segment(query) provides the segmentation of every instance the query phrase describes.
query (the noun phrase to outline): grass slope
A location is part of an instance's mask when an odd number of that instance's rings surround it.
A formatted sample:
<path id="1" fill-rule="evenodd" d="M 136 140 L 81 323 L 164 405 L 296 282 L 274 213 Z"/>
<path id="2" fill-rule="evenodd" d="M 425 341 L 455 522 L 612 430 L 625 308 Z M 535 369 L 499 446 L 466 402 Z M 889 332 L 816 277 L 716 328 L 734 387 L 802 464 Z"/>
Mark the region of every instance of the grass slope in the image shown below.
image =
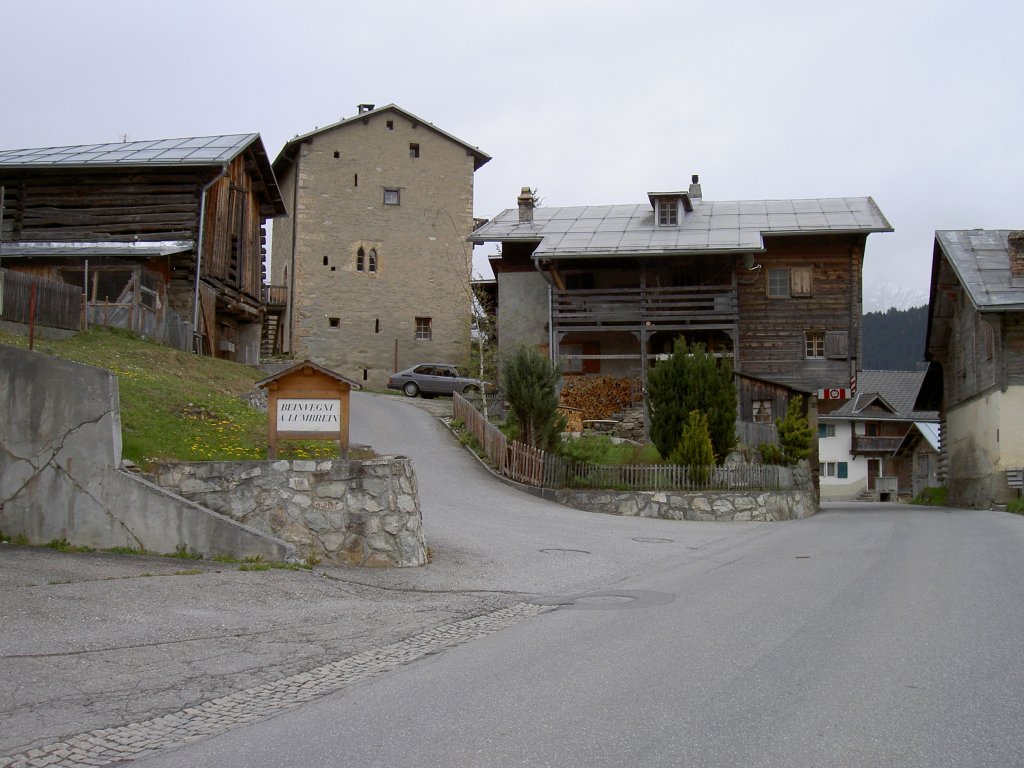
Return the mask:
<path id="1" fill-rule="evenodd" d="M 240 399 L 265 375 L 257 369 L 228 361 L 188 354 L 138 338 L 123 331 L 95 328 L 62 341 L 35 341 L 36 351 L 109 370 L 118 376 L 121 409 L 123 456 L 143 466 L 157 460 L 203 461 L 212 460 L 266 459 L 267 416 Z M 300 458 L 338 455 L 333 442 L 306 442 L 279 445 L 280 458 Z M 27 348 L 28 339 L 0 332 L 0 343 Z"/>

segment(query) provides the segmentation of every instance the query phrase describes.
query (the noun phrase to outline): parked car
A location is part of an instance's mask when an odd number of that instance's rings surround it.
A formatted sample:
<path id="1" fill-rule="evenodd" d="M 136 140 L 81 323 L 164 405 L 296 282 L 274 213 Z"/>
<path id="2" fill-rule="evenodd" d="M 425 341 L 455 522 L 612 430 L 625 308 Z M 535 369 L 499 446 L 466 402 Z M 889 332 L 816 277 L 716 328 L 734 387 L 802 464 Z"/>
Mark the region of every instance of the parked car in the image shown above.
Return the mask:
<path id="1" fill-rule="evenodd" d="M 466 393 L 483 390 L 489 391 L 493 390 L 493 385 L 476 379 L 460 376 L 454 365 L 433 363 L 431 364 L 418 364 L 392 374 L 388 379 L 387 385 L 389 389 L 402 390 L 407 397 L 423 396 L 428 397 L 440 394 L 449 395 L 455 392 Z"/>

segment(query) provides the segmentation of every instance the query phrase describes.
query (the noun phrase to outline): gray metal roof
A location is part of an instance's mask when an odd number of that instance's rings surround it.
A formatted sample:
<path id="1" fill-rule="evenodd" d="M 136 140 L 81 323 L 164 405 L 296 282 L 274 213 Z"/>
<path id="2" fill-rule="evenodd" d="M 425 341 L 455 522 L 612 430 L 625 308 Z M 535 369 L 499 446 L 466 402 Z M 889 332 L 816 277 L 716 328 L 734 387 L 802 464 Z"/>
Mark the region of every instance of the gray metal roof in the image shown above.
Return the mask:
<path id="1" fill-rule="evenodd" d="M 124 258 L 146 258 L 169 255 L 191 251 L 195 246 L 194 240 L 179 241 L 121 242 L 0 242 L 0 258 L 25 258 L 67 256 L 83 257 L 94 256 L 114 256 Z"/>
<path id="2" fill-rule="evenodd" d="M 902 371 L 864 370 L 857 374 L 857 394 L 837 409 L 826 414 L 819 414 L 819 420 L 868 420 L 875 421 L 892 420 L 928 422 L 938 422 L 938 411 L 914 411 L 914 404 L 925 375 L 925 371 Z M 873 401 L 884 407 L 867 411 Z M 891 413 L 884 406 L 891 407 Z"/>
<path id="3" fill-rule="evenodd" d="M 490 160 L 491 156 L 468 143 L 392 103 L 384 106 L 360 113 L 350 118 L 344 118 L 334 123 L 294 137 L 286 143 L 273 162 L 274 171 L 280 175 L 291 163 L 294 159 L 298 146 L 303 142 L 322 133 L 353 123 L 364 120 L 387 111 L 393 111 L 401 114 L 415 124 L 421 125 L 462 146 L 474 156 L 474 170 L 477 170 Z"/>
<path id="4" fill-rule="evenodd" d="M 470 242 L 540 241 L 533 257 L 569 257 L 698 252 L 744 252 L 764 250 L 763 236 L 768 234 L 855 233 L 888 232 L 893 229 L 871 197 L 856 198 L 826 198 L 801 200 L 693 201 L 693 211 L 681 214 L 678 226 L 657 226 L 653 207 L 648 204 L 627 205 L 535 208 L 533 222 L 519 222 L 519 209 L 507 209 L 470 235 Z"/>
<path id="5" fill-rule="evenodd" d="M 63 167 L 141 165 L 208 165 L 229 162 L 259 137 L 259 133 L 241 134 L 73 146 L 8 150 L 0 150 L 0 167 L 36 167 L 59 166 Z"/>
<path id="6" fill-rule="evenodd" d="M 974 230 L 935 231 L 936 242 L 975 306 L 981 311 L 1024 311 L 1024 278 L 1013 277 L 1010 271 L 1009 260 L 1008 237 L 1011 230 Z"/>

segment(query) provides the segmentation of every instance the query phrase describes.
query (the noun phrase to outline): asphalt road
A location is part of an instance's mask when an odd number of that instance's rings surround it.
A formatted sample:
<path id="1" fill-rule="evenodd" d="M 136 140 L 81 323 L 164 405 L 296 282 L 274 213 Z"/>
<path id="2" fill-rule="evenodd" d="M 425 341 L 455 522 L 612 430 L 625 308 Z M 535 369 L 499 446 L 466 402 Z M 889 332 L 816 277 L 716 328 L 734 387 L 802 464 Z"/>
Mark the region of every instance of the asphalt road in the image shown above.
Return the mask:
<path id="1" fill-rule="evenodd" d="M 412 455 L 419 476 L 426 529 L 438 562 L 416 575 L 420 589 L 502 590 L 552 608 L 485 637 L 428 655 L 269 719 L 139 761 L 143 766 L 510 766 L 1024 766 L 1024 657 L 1020 652 L 1024 610 L 1024 519 L 1000 512 L 924 509 L 895 505 L 833 505 L 809 520 L 784 523 L 712 525 L 612 518 L 569 510 L 520 495 L 493 480 L 437 433 L 440 428 L 406 403 L 361 397 L 353 398 L 353 440 Z M 399 584 L 403 571 L 379 577 Z"/>

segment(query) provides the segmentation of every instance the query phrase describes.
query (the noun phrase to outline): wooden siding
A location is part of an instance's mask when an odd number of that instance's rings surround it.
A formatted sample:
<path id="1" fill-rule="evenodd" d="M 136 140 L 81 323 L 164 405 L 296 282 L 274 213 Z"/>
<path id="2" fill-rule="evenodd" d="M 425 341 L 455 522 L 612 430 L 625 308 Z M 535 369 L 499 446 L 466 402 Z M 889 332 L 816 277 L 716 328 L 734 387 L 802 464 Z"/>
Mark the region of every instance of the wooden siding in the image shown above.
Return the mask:
<path id="1" fill-rule="evenodd" d="M 0 185 L 5 186 L 4 239 L 17 241 L 68 242 L 96 241 L 115 242 L 191 240 L 196 238 L 198 222 L 199 191 L 204 180 L 210 176 L 210 170 L 156 169 L 145 172 L 128 172 L 106 169 L 89 169 L 79 172 L 35 170 L 28 172 L 0 172 Z"/>
<path id="2" fill-rule="evenodd" d="M 864 236 L 767 237 L 765 253 L 754 254 L 755 270 L 738 269 L 739 321 L 737 370 L 750 375 L 765 377 L 808 389 L 846 385 L 860 356 L 861 320 L 861 273 Z M 767 281 L 769 269 L 804 270 L 811 270 L 809 295 L 776 298 L 768 295 Z M 826 357 L 810 359 L 805 356 L 805 334 L 809 331 L 826 334 Z"/>

